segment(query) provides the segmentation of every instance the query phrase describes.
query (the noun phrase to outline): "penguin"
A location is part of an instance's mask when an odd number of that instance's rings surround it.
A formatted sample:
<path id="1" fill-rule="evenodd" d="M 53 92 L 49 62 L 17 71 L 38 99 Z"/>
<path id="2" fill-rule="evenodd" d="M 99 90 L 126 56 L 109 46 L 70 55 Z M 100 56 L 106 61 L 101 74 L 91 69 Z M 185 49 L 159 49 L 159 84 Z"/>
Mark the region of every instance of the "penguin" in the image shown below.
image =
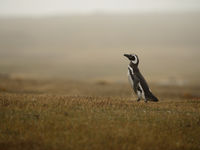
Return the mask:
<path id="1" fill-rule="evenodd" d="M 145 79 L 141 73 L 140 72 L 139 67 L 138 69 L 139 60 L 138 56 L 135 54 L 124 54 L 124 56 L 128 58 L 130 60 L 130 64 L 128 66 L 128 78 L 135 93 L 138 97 L 137 101 L 139 102 L 142 99 L 144 99 L 145 102 L 149 101 L 158 102 L 158 98 L 154 96 L 149 88 L 149 87 Z"/>

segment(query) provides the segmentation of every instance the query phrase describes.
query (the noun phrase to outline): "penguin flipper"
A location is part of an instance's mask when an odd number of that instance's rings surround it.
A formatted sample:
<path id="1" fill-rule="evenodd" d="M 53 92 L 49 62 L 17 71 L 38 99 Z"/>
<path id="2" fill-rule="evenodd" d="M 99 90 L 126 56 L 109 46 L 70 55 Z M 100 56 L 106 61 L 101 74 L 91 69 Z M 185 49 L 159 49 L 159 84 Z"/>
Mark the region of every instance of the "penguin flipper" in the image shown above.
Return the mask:
<path id="1" fill-rule="evenodd" d="M 137 93 L 137 89 L 139 88 L 139 82 L 140 82 L 139 78 L 135 75 L 133 75 L 134 79 L 134 85 L 133 90 L 134 88 L 135 93 Z"/>

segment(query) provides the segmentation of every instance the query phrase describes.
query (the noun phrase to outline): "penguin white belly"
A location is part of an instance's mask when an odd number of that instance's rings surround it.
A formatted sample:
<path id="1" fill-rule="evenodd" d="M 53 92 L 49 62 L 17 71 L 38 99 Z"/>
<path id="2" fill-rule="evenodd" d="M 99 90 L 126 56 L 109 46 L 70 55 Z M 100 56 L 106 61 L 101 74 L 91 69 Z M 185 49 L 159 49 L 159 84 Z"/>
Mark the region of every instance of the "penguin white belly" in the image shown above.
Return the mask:
<path id="1" fill-rule="evenodd" d="M 137 94 L 139 98 L 147 99 L 145 97 L 144 91 L 140 83 L 138 84 L 140 89 L 141 89 L 141 91 L 137 90 Z"/>
<path id="2" fill-rule="evenodd" d="M 128 70 L 128 79 L 132 87 L 134 87 L 134 83 Z"/>

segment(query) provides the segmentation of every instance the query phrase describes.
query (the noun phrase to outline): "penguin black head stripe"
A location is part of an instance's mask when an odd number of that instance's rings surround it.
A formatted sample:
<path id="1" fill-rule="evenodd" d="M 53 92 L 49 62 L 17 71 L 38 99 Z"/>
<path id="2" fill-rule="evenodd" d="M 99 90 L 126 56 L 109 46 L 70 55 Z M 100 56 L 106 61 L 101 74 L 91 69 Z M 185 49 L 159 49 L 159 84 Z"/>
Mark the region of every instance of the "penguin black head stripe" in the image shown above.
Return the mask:
<path id="1" fill-rule="evenodd" d="M 152 93 L 146 81 L 140 72 L 138 67 L 139 61 L 139 59 L 137 55 L 135 54 L 124 54 L 124 56 L 128 58 L 130 61 L 129 65 L 128 66 L 128 77 L 132 87 L 134 91 L 137 95 L 138 97 L 137 101 L 140 101 L 142 98 L 146 101 L 144 102 L 151 101 L 157 102 L 158 100 Z"/>
<path id="2" fill-rule="evenodd" d="M 134 65 L 138 65 L 139 63 L 139 59 L 137 55 L 135 54 L 124 54 L 124 56 L 128 58 L 133 64 Z"/>

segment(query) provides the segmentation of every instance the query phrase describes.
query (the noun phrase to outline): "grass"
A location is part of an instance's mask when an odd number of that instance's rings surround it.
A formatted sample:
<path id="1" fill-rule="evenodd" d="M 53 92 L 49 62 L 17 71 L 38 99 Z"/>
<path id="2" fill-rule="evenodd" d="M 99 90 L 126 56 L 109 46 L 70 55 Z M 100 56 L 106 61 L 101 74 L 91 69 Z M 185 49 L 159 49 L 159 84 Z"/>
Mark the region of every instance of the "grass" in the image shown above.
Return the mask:
<path id="1" fill-rule="evenodd" d="M 174 94 L 172 88 L 153 86 L 154 92 L 161 100 L 157 103 L 152 103 L 136 102 L 134 97 L 132 96 L 130 87 L 126 84 L 118 84 L 110 83 L 98 84 L 101 82 L 93 83 L 89 83 L 69 81 L 62 82 L 58 81 L 54 82 L 46 81 L 14 80 L 3 80 L 1 85 L 0 100 L 0 149 L 5 150 L 25 150 L 29 149 L 48 150 L 56 150 L 60 149 L 67 150 L 138 150 L 181 149 L 200 149 L 200 99 L 198 96 L 198 87 L 179 88 Z"/>

